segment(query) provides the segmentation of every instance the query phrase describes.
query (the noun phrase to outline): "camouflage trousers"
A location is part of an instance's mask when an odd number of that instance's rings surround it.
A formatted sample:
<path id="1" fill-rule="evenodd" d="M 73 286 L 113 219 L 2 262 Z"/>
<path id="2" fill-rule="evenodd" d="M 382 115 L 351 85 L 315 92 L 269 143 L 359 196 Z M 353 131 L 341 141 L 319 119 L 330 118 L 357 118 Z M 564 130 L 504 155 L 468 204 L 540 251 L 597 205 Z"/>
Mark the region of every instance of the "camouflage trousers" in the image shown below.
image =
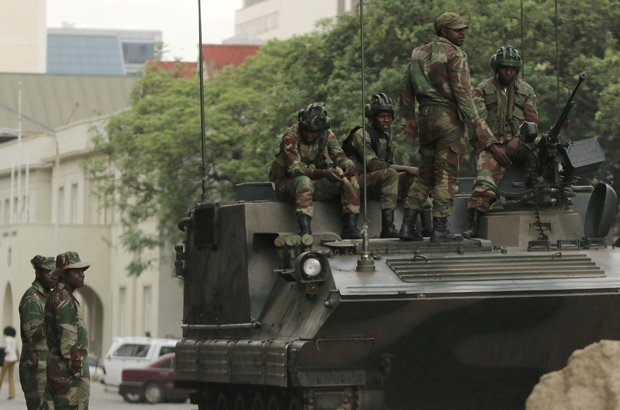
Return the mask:
<path id="1" fill-rule="evenodd" d="M 47 375 L 47 386 L 42 409 L 47 410 L 52 410 L 51 403 L 54 410 L 88 410 L 90 394 L 90 378 L 88 364 L 86 356 L 82 357 L 82 369 L 77 377 L 62 358 L 51 353 L 48 358 Z"/>
<path id="2" fill-rule="evenodd" d="M 24 393 L 28 410 L 40 410 L 47 383 L 47 350 L 30 350 L 22 352 L 22 355 L 19 366 L 19 374 L 21 386 Z"/>
<path id="3" fill-rule="evenodd" d="M 406 200 L 405 207 L 418 211 L 422 211 L 430 193 L 433 192 L 433 217 L 445 217 L 450 215 L 457 189 L 455 182 L 459 174 L 461 160 L 466 150 L 465 141 L 465 127 L 458 117 L 456 111 L 440 106 L 422 106 L 419 120 L 421 165 L 419 166 L 420 174 L 410 189 Z"/>
<path id="4" fill-rule="evenodd" d="M 313 201 L 322 201 L 331 199 L 340 196 L 343 211 L 342 214 L 349 213 L 358 214 L 360 207 L 360 191 L 358 177 L 349 178 L 345 181 L 341 182 L 333 183 L 324 178 L 312 181 L 309 177 L 304 176 L 300 176 L 295 178 L 283 178 L 275 181 L 276 193 L 279 200 L 285 202 L 295 202 L 296 206 L 296 211 L 313 217 Z"/>
<path id="5" fill-rule="evenodd" d="M 367 173 L 367 192 L 368 198 L 381 201 L 380 209 L 395 209 L 397 204 L 397 200 L 405 200 L 411 187 L 414 183 L 416 177 L 403 172 L 397 172 L 391 168 L 381 170 Z M 360 182 L 364 176 L 360 174 Z"/>
<path id="6" fill-rule="evenodd" d="M 366 183 L 367 195 L 369 199 L 381 200 L 380 209 L 395 209 L 397 204 L 399 189 L 399 176 L 397 171 L 391 168 L 386 168 L 384 169 L 367 173 L 366 178 Z M 363 183 L 363 176 L 361 173 L 359 176 L 361 182 Z"/>
<path id="7" fill-rule="evenodd" d="M 492 201 L 495 198 L 497 187 L 502 178 L 507 167 L 499 164 L 496 160 L 491 152 L 486 149 L 476 155 L 476 178 L 474 182 L 472 193 L 469 201 L 468 208 L 474 208 L 484 213 L 488 211 Z M 524 162 L 527 158 L 527 152 L 519 151 L 516 156 L 509 156 L 513 162 Z"/>

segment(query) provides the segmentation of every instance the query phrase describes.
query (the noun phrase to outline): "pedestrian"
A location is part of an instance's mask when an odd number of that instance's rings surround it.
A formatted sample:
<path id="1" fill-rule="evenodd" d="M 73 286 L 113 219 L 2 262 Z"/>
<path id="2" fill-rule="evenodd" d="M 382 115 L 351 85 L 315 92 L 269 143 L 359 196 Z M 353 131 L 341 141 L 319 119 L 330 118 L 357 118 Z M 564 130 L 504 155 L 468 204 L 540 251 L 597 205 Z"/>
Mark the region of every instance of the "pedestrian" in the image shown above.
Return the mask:
<path id="1" fill-rule="evenodd" d="M 311 219 L 313 215 L 313 200 L 321 201 L 337 197 L 341 197 L 343 229 L 341 239 L 361 239 L 361 233 L 357 227 L 360 204 L 358 173 L 354 162 L 345 155 L 336 137 L 330 128 L 331 122 L 324 105 L 311 104 L 298 112 L 298 123 L 286 130 L 281 141 L 280 149 L 269 171 L 269 178 L 275 185 L 276 194 L 279 200 L 296 203 L 296 212 L 299 235 L 311 234 Z"/>
<path id="2" fill-rule="evenodd" d="M 21 339 L 23 344 L 19 367 L 20 384 L 25 395 L 28 410 L 37 410 L 41 408 L 47 382 L 47 360 L 49 352 L 46 339 L 45 304 L 50 292 L 58 284 L 58 278 L 50 274 L 55 267 L 55 258 L 37 255 L 30 261 L 35 271 L 35 279 L 31 286 L 22 296 L 19 306 Z"/>
<path id="3" fill-rule="evenodd" d="M 431 191 L 433 192 L 433 229 L 430 240 L 434 242 L 448 242 L 463 241 L 463 236 L 450 233 L 447 223 L 457 190 L 455 182 L 460 170 L 460 163 L 465 151 L 466 123 L 472 124 L 479 138 L 478 150 L 486 148 L 492 135 L 486 122 L 479 117 L 473 101 L 467 55 L 460 47 L 464 44 L 466 25 L 457 13 L 445 13 L 434 20 L 436 35 L 433 41 L 413 50 L 412 56 L 401 82 L 400 106 L 402 115 L 406 118 L 405 137 L 413 142 L 420 135 L 420 149 L 421 159 L 419 176 L 411 187 L 405 207 L 404 225 L 413 227 L 418 215 L 422 211 Z M 419 106 L 419 118 L 416 120 L 415 107 L 416 99 Z"/>
<path id="4" fill-rule="evenodd" d="M 383 92 L 372 96 L 370 102 L 365 108 L 365 115 L 369 121 L 364 128 L 358 126 L 353 129 L 343 143 L 343 149 L 349 158 L 354 160 L 358 170 L 364 170 L 364 150 L 366 154 L 366 190 L 368 198 L 380 200 L 380 205 L 382 220 L 381 238 L 399 238 L 399 232 L 394 225 L 394 212 L 398 199 L 404 199 L 413 183 L 415 176 L 419 174 L 419 168 L 394 164 L 394 153 L 396 148 L 391 135 L 391 126 L 394 119 L 394 101 Z M 417 236 L 411 239 L 422 241 L 422 236 L 416 231 Z"/>
<path id="5" fill-rule="evenodd" d="M 468 206 L 470 222 L 469 228 L 462 233 L 465 238 L 473 238 L 478 236 L 479 221 L 488 210 L 496 195 L 497 186 L 501 180 L 506 169 L 513 161 L 524 162 L 524 156 L 520 147 L 520 129 L 524 122 L 532 122 L 538 124 L 538 115 L 536 107 L 536 96 L 532 86 L 517 77 L 521 66 L 521 58 L 517 50 L 511 46 L 501 48 L 491 57 L 490 65 L 494 72 L 494 76 L 485 80 L 476 87 L 474 101 L 480 117 L 486 120 L 493 134 L 486 148 L 476 153 L 476 178 Z"/>
<path id="6" fill-rule="evenodd" d="M 16 392 L 15 393 L 14 373 L 15 365 L 18 359 L 17 352 L 16 339 L 15 341 L 16 332 L 15 328 L 8 326 L 4 328 L 3 333 L 5 337 L 5 355 L 0 374 L 0 390 L 6 373 L 8 376 L 8 380 L 9 386 L 8 399 L 11 400 L 15 398 Z"/>
<path id="7" fill-rule="evenodd" d="M 84 271 L 91 265 L 81 261 L 77 252 L 70 251 L 56 256 L 56 267 L 51 274 L 59 278 L 58 286 L 51 291 L 45 306 L 45 317 L 47 328 L 47 343 L 49 350 L 47 373 L 47 380 L 46 397 L 52 399 L 55 410 L 87 410 L 90 396 L 90 379 L 87 356 L 88 336 L 82 313 L 81 305 L 74 296 L 74 291 L 84 285 Z"/>

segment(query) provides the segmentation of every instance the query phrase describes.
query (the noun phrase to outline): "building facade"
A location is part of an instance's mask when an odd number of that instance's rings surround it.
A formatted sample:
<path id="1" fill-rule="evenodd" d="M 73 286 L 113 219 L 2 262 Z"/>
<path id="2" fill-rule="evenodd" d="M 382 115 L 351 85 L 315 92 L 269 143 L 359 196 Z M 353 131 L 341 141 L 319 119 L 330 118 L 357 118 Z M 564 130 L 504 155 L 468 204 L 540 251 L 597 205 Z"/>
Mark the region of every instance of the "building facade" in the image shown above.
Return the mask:
<path id="1" fill-rule="evenodd" d="M 235 22 L 235 36 L 250 36 L 265 40 L 274 39 L 284 40 L 296 35 L 304 34 L 315 30 L 317 21 L 326 18 L 330 18 L 350 12 L 359 4 L 359 0 L 316 0 L 311 2 L 299 0 L 245 0 L 242 8 L 236 11 Z"/>
<path id="2" fill-rule="evenodd" d="M 47 45 L 46 18 L 46 0 L 0 0 L 0 43 L 0 72 L 45 73 L 46 69 L 46 49 Z"/>
<path id="3" fill-rule="evenodd" d="M 122 75 L 135 75 L 145 64 L 148 60 L 152 60 L 156 57 L 162 41 L 162 31 L 114 30 L 78 29 L 68 26 L 61 28 L 48 28 L 47 33 L 47 73 L 54 74 Z"/>
<path id="4" fill-rule="evenodd" d="M 92 194 L 92 184 L 82 167 L 84 160 L 95 155 L 91 143 L 93 128 L 103 128 L 109 116 L 130 107 L 129 94 L 138 78 L 129 76 L 115 76 L 0 74 L 0 129 L 19 130 L 19 115 L 21 111 L 21 139 L 14 135 L 0 140 L 0 173 L 0 308 L 0 328 L 10 325 L 18 329 L 19 323 L 18 305 L 21 297 L 34 279 L 34 272 L 29 262 L 35 254 L 50 256 L 70 250 L 77 251 L 83 260 L 92 264 L 87 271 L 85 285 L 76 292 L 82 304 L 89 333 L 89 352 L 101 357 L 105 354 L 114 336 L 181 337 L 182 287 L 172 275 L 171 249 L 165 248 L 154 250 L 151 256 L 157 262 L 138 277 L 127 275 L 125 268 L 133 257 L 123 249 L 120 238 L 123 232 L 119 216 L 113 209 L 101 206 Z M 139 228 L 155 233 L 156 221 L 150 221 Z M 22 105 L 18 105 L 21 87 Z"/>

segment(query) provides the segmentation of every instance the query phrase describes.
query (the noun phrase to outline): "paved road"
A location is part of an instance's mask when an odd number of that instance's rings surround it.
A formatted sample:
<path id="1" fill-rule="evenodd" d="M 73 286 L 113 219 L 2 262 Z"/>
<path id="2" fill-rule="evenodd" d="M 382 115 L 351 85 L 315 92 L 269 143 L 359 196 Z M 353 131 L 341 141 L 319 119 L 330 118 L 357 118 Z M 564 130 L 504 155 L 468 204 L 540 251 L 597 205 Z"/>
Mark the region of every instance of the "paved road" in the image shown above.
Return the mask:
<path id="1" fill-rule="evenodd" d="M 190 404 L 188 400 L 186 403 L 180 404 L 161 403 L 154 406 L 149 404 L 142 403 L 136 404 L 125 403 L 123 399 L 118 393 L 105 392 L 102 384 L 93 381 L 91 385 L 91 394 L 89 408 L 91 410 L 108 410 L 112 408 L 116 410 L 194 410 L 198 406 Z M 7 400 L 8 390 L 8 383 L 5 376 L 5 380 L 0 389 L 0 410 L 26 410 L 26 403 L 18 381 L 16 387 L 17 395 L 15 399 L 11 400 Z M 18 378 L 16 373 L 16 379 Z"/>

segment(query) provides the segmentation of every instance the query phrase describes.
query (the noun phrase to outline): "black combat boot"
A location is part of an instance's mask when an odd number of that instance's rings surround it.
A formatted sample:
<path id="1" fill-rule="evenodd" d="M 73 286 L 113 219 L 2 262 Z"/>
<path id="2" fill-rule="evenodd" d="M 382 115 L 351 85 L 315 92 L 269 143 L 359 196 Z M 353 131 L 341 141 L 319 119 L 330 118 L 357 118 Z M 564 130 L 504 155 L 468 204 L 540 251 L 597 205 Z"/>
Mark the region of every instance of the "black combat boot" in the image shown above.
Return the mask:
<path id="1" fill-rule="evenodd" d="M 358 214 L 346 213 L 342 215 L 343 226 L 343 230 L 341 236 L 342 239 L 363 239 L 360 231 L 357 227 Z"/>
<path id="2" fill-rule="evenodd" d="M 479 224 L 480 220 L 484 214 L 480 210 L 473 208 L 469 208 L 469 217 L 470 223 L 469 228 L 462 233 L 463 237 L 468 239 L 472 238 L 476 238 L 478 236 L 478 232 Z"/>
<path id="3" fill-rule="evenodd" d="M 309 215 L 299 212 L 297 214 L 298 229 L 299 231 L 299 236 L 301 236 L 306 235 L 304 234 L 312 235 L 311 228 L 311 218 Z"/>
<path id="4" fill-rule="evenodd" d="M 447 226 L 447 217 L 433 217 L 433 231 L 430 238 L 430 242 L 458 242 L 463 241 L 463 236 L 459 234 L 451 234 Z"/>
<path id="5" fill-rule="evenodd" d="M 420 218 L 421 222 L 422 232 L 421 232 L 423 237 L 430 237 L 432 233 L 433 228 L 432 219 L 432 208 L 424 208 L 422 212 L 420 214 Z"/>
<path id="6" fill-rule="evenodd" d="M 404 216 L 402 225 L 398 236 L 400 240 L 407 241 L 422 241 L 424 240 L 421 234 L 417 231 L 416 224 L 419 212 L 409 208 L 405 208 Z"/>
<path id="7" fill-rule="evenodd" d="M 380 238 L 398 238 L 400 233 L 396 229 L 394 225 L 394 209 L 383 209 L 382 212 L 382 230 L 380 234 Z"/>

